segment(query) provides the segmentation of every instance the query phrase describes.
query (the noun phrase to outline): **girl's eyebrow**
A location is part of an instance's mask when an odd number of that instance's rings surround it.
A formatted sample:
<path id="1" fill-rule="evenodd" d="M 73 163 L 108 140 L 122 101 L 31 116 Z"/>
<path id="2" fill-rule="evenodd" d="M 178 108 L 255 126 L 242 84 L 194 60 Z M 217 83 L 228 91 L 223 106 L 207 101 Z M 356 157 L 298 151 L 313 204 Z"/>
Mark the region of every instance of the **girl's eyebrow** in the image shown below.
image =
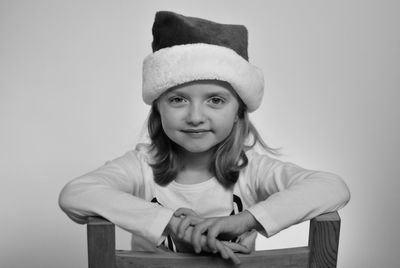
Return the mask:
<path id="1" fill-rule="evenodd" d="M 178 90 L 174 90 L 169 92 L 168 91 L 167 96 L 175 95 L 184 96 L 182 97 L 187 97 L 187 94 L 184 92 L 182 92 Z"/>
<path id="2" fill-rule="evenodd" d="M 220 96 L 226 98 L 228 98 L 231 94 L 229 92 L 221 91 L 212 91 L 214 92 L 210 92 L 205 95 L 209 97 L 216 96 Z"/>

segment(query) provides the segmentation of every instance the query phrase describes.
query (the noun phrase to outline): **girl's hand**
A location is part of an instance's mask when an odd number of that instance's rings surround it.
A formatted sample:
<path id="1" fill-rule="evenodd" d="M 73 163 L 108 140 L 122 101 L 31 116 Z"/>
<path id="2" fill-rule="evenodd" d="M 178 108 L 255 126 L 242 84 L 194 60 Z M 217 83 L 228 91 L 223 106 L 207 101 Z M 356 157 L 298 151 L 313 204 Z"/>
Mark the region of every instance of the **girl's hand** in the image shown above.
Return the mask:
<path id="1" fill-rule="evenodd" d="M 197 215 L 192 209 L 186 208 L 180 208 L 174 212 L 174 216 L 182 218 L 178 225 L 178 229 L 177 234 L 179 239 L 183 239 L 185 236 L 190 237 L 194 228 L 188 229 L 191 226 L 195 226 L 203 222 L 205 219 Z M 255 250 L 255 241 L 257 234 L 256 230 L 253 229 L 252 231 L 246 232 L 240 235 L 235 242 L 221 241 L 225 245 L 235 252 L 249 253 Z M 210 251 L 208 247 L 206 251 Z M 185 232 L 188 231 L 188 233 Z"/>
<path id="2" fill-rule="evenodd" d="M 206 219 L 200 223 L 195 226 L 192 235 L 191 242 L 193 246 L 194 251 L 197 253 L 201 252 L 202 248 L 202 241 L 202 236 L 206 235 L 207 241 L 207 247 L 212 251 L 216 251 L 216 242 L 218 241 L 217 237 L 219 236 L 225 240 L 229 240 L 241 235 L 252 229 L 261 230 L 261 226 L 252 215 L 249 211 L 245 211 L 236 215 L 224 217 L 219 217 Z M 246 253 L 249 250 L 246 247 L 236 243 L 233 244 L 239 245 L 238 251 Z M 233 247 L 229 242 L 225 242 L 224 241 L 225 245 L 230 245 Z"/>
<path id="3" fill-rule="evenodd" d="M 177 217 L 181 218 L 181 220 L 178 225 L 177 230 L 177 237 L 181 239 L 185 237 L 185 234 L 188 229 L 189 226 L 194 226 L 204 221 L 204 219 L 197 215 L 192 209 L 186 208 L 180 208 L 174 212 L 174 216 Z"/>
<path id="4" fill-rule="evenodd" d="M 178 251 L 183 252 L 193 252 L 193 247 L 191 244 L 191 240 L 193 228 L 192 225 L 188 227 L 183 238 L 179 239 L 176 234 L 177 227 L 181 219 L 177 217 L 173 216 L 170 221 L 167 227 L 167 233 L 171 235 L 173 238 Z M 200 244 L 202 251 L 207 252 L 217 253 L 219 252 L 222 258 L 227 259 L 231 259 L 235 264 L 239 264 L 240 262 L 239 258 L 234 254 L 231 248 L 231 245 L 225 245 L 220 241 L 216 240 L 216 250 L 212 251 L 207 247 L 207 239 L 204 235 L 199 239 L 201 239 Z"/>

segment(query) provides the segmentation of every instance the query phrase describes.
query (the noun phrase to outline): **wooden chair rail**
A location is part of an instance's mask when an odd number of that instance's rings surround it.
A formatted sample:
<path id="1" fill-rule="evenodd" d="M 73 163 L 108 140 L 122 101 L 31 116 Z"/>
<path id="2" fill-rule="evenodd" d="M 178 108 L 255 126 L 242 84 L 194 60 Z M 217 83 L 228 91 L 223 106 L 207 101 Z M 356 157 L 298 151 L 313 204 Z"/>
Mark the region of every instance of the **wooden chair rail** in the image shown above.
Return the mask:
<path id="1" fill-rule="evenodd" d="M 139 252 L 120 250 L 115 250 L 115 225 L 100 217 L 90 217 L 87 227 L 88 241 L 88 254 L 89 268 L 104 268 L 117 267 L 121 268 L 136 267 L 214 267 L 233 267 L 232 263 L 223 259 L 218 256 L 208 255 L 199 255 L 187 253 L 175 253 L 169 252 L 161 253 Z M 325 268 L 336 267 L 340 228 L 340 218 L 338 212 L 333 212 L 318 216 L 310 221 L 309 242 L 308 247 L 302 247 L 257 251 L 250 254 L 237 254 L 242 262 L 238 267 L 244 268 L 250 267 L 254 268 L 263 267 L 300 267 Z"/>

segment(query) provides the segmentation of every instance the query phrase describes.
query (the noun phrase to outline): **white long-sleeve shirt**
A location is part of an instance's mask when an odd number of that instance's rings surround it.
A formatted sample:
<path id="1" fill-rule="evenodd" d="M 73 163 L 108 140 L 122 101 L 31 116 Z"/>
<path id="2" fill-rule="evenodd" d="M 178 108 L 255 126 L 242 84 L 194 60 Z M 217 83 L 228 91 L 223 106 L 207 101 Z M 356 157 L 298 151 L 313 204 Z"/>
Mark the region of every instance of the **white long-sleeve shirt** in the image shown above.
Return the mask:
<path id="1" fill-rule="evenodd" d="M 243 208 L 248 210 L 264 228 L 264 235 L 271 236 L 292 225 L 315 217 L 323 213 L 337 210 L 343 207 L 350 199 L 350 194 L 346 185 L 341 178 L 331 173 L 307 170 L 293 164 L 280 161 L 252 150 L 247 152 L 248 165 L 241 170 L 237 183 L 229 189 L 224 188 L 215 178 L 196 184 L 180 184 L 174 181 L 166 186 L 160 186 L 154 182 L 152 170 L 149 165 L 150 157 L 146 150 L 140 149 L 135 149 L 95 170 L 73 180 L 66 185 L 60 193 L 59 202 L 60 206 L 71 219 L 79 223 L 87 223 L 88 216 L 100 215 L 133 234 L 132 248 L 136 250 L 153 250 L 162 241 L 162 234 L 174 211 L 181 207 L 191 208 L 199 215 L 205 217 L 226 216 L 230 214 L 234 208 L 233 197 L 238 198 Z M 155 198 L 159 203 L 150 202 Z"/>

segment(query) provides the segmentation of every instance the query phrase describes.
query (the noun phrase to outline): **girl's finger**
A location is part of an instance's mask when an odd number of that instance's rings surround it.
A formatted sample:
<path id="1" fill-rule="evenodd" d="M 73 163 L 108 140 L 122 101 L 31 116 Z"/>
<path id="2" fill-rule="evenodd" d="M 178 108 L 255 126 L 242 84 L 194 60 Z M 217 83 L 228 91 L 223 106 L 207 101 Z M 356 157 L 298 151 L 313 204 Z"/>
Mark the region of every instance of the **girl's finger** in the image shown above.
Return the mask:
<path id="1" fill-rule="evenodd" d="M 177 231 L 178 236 L 181 240 L 183 238 L 185 233 L 189 226 L 194 226 L 203 222 L 203 219 L 202 219 L 198 217 L 188 216 L 184 216 L 186 217 L 182 218 L 178 226 Z"/>
<path id="2" fill-rule="evenodd" d="M 198 216 L 192 209 L 186 208 L 181 208 L 177 209 L 174 213 L 174 216 L 178 217 L 183 216 L 187 216 L 189 215 L 194 216 Z"/>
<path id="3" fill-rule="evenodd" d="M 188 227 L 185 231 L 181 239 L 187 243 L 190 244 L 191 242 L 192 229 L 193 229 L 192 227 Z"/>
<path id="4" fill-rule="evenodd" d="M 203 234 L 201 237 L 201 245 L 202 251 L 207 252 L 213 252 L 208 248 L 206 238 Z M 214 252 L 212 253 L 216 253 L 218 252 Z"/>
<path id="5" fill-rule="evenodd" d="M 226 247 L 221 243 L 217 243 L 216 248 L 217 246 L 217 253 L 218 251 L 223 259 L 228 259 L 229 257 L 228 252 L 227 254 Z"/>
<path id="6" fill-rule="evenodd" d="M 190 217 L 185 217 L 181 219 L 178 225 L 177 232 L 178 238 L 182 239 L 184 236 L 185 232 L 190 225 L 191 224 L 191 220 Z"/>
<path id="7" fill-rule="evenodd" d="M 200 253 L 201 251 L 201 238 L 203 233 L 207 230 L 208 226 L 210 223 L 208 222 L 204 222 L 197 225 L 194 227 L 193 228 L 191 240 L 193 248 L 196 253 Z M 215 249 L 210 249 L 213 250 Z"/>
<path id="8" fill-rule="evenodd" d="M 220 231 L 219 225 L 217 224 L 213 224 L 207 231 L 207 243 L 208 247 L 212 250 L 214 250 L 216 249 L 217 237 L 219 235 Z"/>
<path id="9" fill-rule="evenodd" d="M 216 246 L 221 253 L 223 249 L 225 255 L 226 255 L 226 258 L 224 258 L 224 256 L 220 255 L 225 259 L 231 259 L 236 265 L 240 264 L 240 260 L 233 251 L 222 242 L 221 241 L 217 241 Z"/>
<path id="10" fill-rule="evenodd" d="M 236 265 L 240 264 L 240 260 L 234 252 L 229 248 L 225 247 L 226 250 L 229 257 L 234 263 Z"/>
<path id="11" fill-rule="evenodd" d="M 220 242 L 223 243 L 226 247 L 230 248 L 233 252 L 238 252 L 248 254 L 252 251 L 251 249 L 243 245 L 237 243 L 225 241 Z"/>

